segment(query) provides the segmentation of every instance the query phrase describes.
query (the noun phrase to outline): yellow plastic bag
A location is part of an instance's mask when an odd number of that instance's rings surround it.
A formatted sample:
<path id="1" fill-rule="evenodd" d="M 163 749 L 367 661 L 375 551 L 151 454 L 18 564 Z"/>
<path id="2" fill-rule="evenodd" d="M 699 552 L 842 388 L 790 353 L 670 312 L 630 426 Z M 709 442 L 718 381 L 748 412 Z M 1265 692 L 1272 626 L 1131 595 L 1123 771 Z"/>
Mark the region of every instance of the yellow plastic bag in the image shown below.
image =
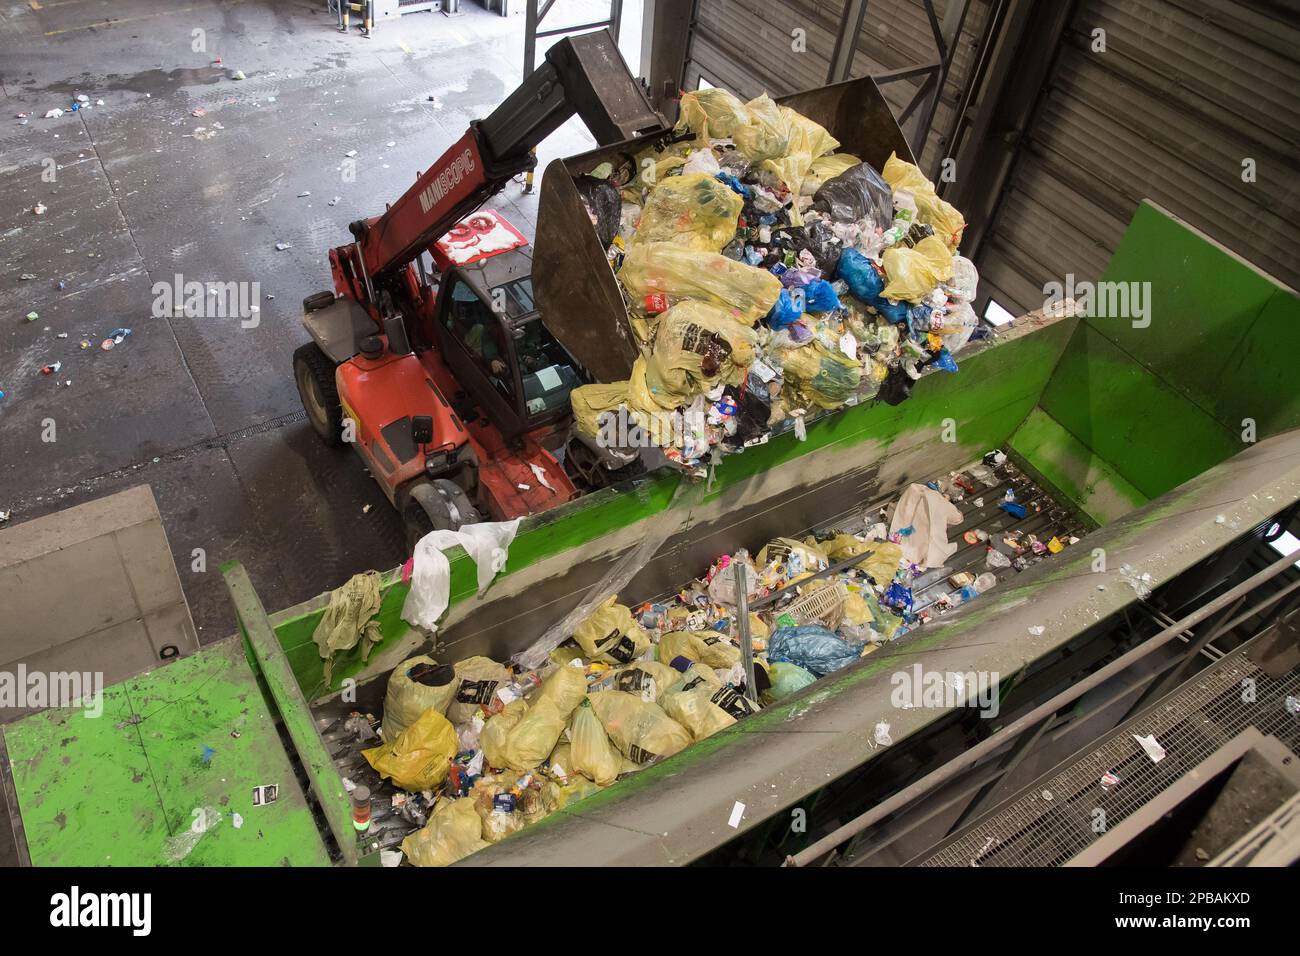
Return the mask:
<path id="1" fill-rule="evenodd" d="M 688 730 L 697 742 L 736 722 L 734 717 L 715 704 L 711 698 L 718 689 L 697 677 L 677 683 L 666 695 L 663 706 L 666 713 Z"/>
<path id="2" fill-rule="evenodd" d="M 612 689 L 631 693 L 659 703 L 667 689 L 679 679 L 680 674 L 669 665 L 656 661 L 641 661 L 615 669 L 611 676 Z"/>
<path id="3" fill-rule="evenodd" d="M 456 692 L 457 682 L 453 677 L 442 684 L 426 683 L 412 679 L 410 672 L 422 664 L 427 668 L 438 668 L 438 663 L 426 655 L 417 655 L 403 662 L 391 672 L 387 686 L 383 715 L 383 734 L 385 740 L 394 740 L 427 709 L 433 708 L 444 714 Z M 436 680 L 448 675 L 444 672 L 423 679 Z"/>
<path id="4" fill-rule="evenodd" d="M 637 765 L 648 764 L 673 755 L 689 746 L 692 738 L 687 730 L 671 718 L 656 704 L 643 701 L 637 696 L 619 691 L 604 691 L 589 695 L 588 700 L 608 735 L 622 753 Z"/>
<path id="5" fill-rule="evenodd" d="M 490 703 L 499 684 L 510 682 L 511 674 L 508 668 L 485 657 L 478 656 L 465 659 L 454 665 L 457 681 L 456 693 L 445 714 L 453 724 L 459 725 L 468 721 L 477 713 L 481 712 L 481 704 Z"/>
<path id="6" fill-rule="evenodd" d="M 434 708 L 429 708 L 393 741 L 362 751 L 362 755 L 376 772 L 402 789 L 412 792 L 434 789 L 447 777 L 451 760 L 459 750 L 456 731 L 446 717 Z"/>
<path id="7" fill-rule="evenodd" d="M 555 747 L 571 714 L 586 695 L 587 684 L 584 670 L 569 665 L 557 669 L 547 677 L 535 696 L 526 714 L 508 730 L 499 754 L 502 762 L 489 761 L 494 766 L 503 766 L 522 771 L 531 770 L 543 762 Z M 485 758 L 488 749 L 484 743 Z"/>
<path id="8" fill-rule="evenodd" d="M 572 759 L 571 742 L 561 738 L 547 759 L 546 766 L 546 772 L 562 782 L 567 782 L 574 774 Z"/>
<path id="9" fill-rule="evenodd" d="M 622 765 L 622 757 L 609 738 L 604 727 L 588 701 L 584 700 L 578 707 L 573 719 L 570 734 L 572 739 L 570 759 L 572 772 L 583 774 L 600 786 L 608 786 L 615 781 Z"/>
<path id="10" fill-rule="evenodd" d="M 651 192 L 645 203 L 639 224 L 628 248 L 658 242 L 668 242 L 690 249 L 717 253 L 735 237 L 738 219 L 744 200 L 726 184 L 706 173 L 687 173 L 662 180 Z"/>
<path id="11" fill-rule="evenodd" d="M 804 408 L 834 409 L 844 404 L 856 392 L 861 376 L 861 364 L 838 350 L 832 351 L 825 348 L 818 341 L 807 345 L 780 351 L 780 358 L 788 387 Z"/>
<path id="12" fill-rule="evenodd" d="M 636 621 L 628 608 L 617 603 L 616 596 L 611 595 L 588 616 L 577 628 L 573 636 L 589 659 L 618 664 L 628 663 L 643 655 L 650 645 L 650 639 Z"/>
<path id="13" fill-rule="evenodd" d="M 549 704 L 562 713 L 566 720 L 585 697 L 587 692 L 587 681 L 584 668 L 570 664 L 553 670 L 543 681 L 532 701 L 534 707 L 543 703 Z"/>
<path id="14" fill-rule="evenodd" d="M 553 703 L 542 701 L 532 706 L 507 734 L 501 753 L 502 766 L 523 772 L 534 769 L 545 760 L 552 751 L 564 730 L 568 715 L 560 712 Z"/>
<path id="15" fill-rule="evenodd" d="M 674 395 L 680 404 L 711 389 L 721 380 L 729 384 L 736 384 L 755 359 L 756 334 L 752 329 L 730 317 L 722 308 L 704 302 L 684 301 L 668 310 L 659 320 L 653 352 L 646 360 L 646 381 L 653 395 Z"/>
<path id="16" fill-rule="evenodd" d="M 881 172 L 883 177 L 893 190 L 905 190 L 912 193 L 916 201 L 919 221 L 932 226 L 936 235 L 950 252 L 955 252 L 959 245 L 966 223 L 961 213 L 944 200 L 938 197 L 932 184 L 916 166 L 898 158 L 896 154 L 892 153 Z"/>
<path id="17" fill-rule="evenodd" d="M 861 160 L 852 154 L 844 153 L 832 153 L 825 156 L 814 158 L 802 184 L 801 193 L 809 196 L 813 195 L 822 183 L 839 175 L 852 167 L 860 164 Z"/>
<path id="18" fill-rule="evenodd" d="M 422 867 L 440 867 L 450 865 L 490 845 L 482 839 L 482 825 L 472 800 L 467 798 L 457 799 L 442 798 L 432 812 L 425 827 L 407 836 L 401 844 L 401 851 L 412 865 Z"/>
<path id="19" fill-rule="evenodd" d="M 762 168 L 775 174 L 796 197 L 801 194 L 804 181 L 815 159 L 839 146 L 839 142 L 830 133 L 817 123 L 786 107 L 779 107 L 789 130 L 789 145 L 784 155 L 763 161 Z M 797 204 L 790 210 L 792 226 L 803 225 Z"/>
<path id="20" fill-rule="evenodd" d="M 714 668 L 725 669 L 737 664 L 741 651 L 716 631 L 679 631 L 662 634 L 658 647 L 658 658 L 661 663 L 670 665 L 675 658 L 680 656 Z"/>
<path id="21" fill-rule="evenodd" d="M 893 577 L 898 568 L 898 563 L 902 556 L 902 548 L 892 542 L 873 542 L 863 541 L 853 535 L 842 533 L 829 540 L 817 544 L 826 554 L 829 560 L 836 562 L 853 556 L 862 555 L 864 559 L 855 566 L 864 571 L 880 584 L 887 584 Z M 814 544 L 814 540 L 807 540 L 808 545 Z"/>
<path id="22" fill-rule="evenodd" d="M 770 311 L 781 291 L 781 281 L 767 270 L 756 268 L 715 253 L 701 252 L 671 243 L 662 242 L 638 245 L 628 251 L 618 275 L 634 304 L 643 303 L 646 296 L 653 293 L 663 293 L 674 297 L 702 300 L 721 307 L 733 318 L 751 326 Z"/>
<path id="23" fill-rule="evenodd" d="M 745 104 L 747 113 L 746 121 L 733 128 L 731 136 L 738 150 L 755 163 L 785 155 L 790 147 L 790 131 L 788 119 L 774 101 L 765 93 Z"/>
<path id="24" fill-rule="evenodd" d="M 603 413 L 615 411 L 628 399 L 629 382 L 624 381 L 607 384 L 592 384 L 580 386 L 569 393 L 576 427 L 584 434 L 595 438 L 600 432 L 600 417 Z"/>
<path id="25" fill-rule="evenodd" d="M 487 766 L 495 768 L 503 768 L 507 766 L 506 746 L 510 733 L 527 714 L 530 706 L 526 699 L 520 698 L 508 703 L 501 712 L 487 719 L 479 737 L 479 745 L 483 752 Z"/>
<path id="26" fill-rule="evenodd" d="M 681 94 L 678 128 L 687 128 L 702 138 L 723 139 L 732 137 L 737 127 L 749 121 L 748 112 L 744 104 L 733 94 L 722 88 L 708 88 Z"/>
<path id="27" fill-rule="evenodd" d="M 542 804 L 548 813 L 564 809 L 592 794 L 600 791 L 601 787 L 582 775 L 575 774 L 562 784 L 549 780 L 542 788 Z"/>
<path id="28" fill-rule="evenodd" d="M 939 283 L 947 281 L 951 276 L 953 267 L 952 256 L 942 241 L 936 236 L 928 236 L 911 248 L 901 245 L 895 245 L 885 250 L 882 256 L 882 265 L 889 280 L 882 293 L 884 297 L 900 301 L 919 302 L 931 293 Z"/>

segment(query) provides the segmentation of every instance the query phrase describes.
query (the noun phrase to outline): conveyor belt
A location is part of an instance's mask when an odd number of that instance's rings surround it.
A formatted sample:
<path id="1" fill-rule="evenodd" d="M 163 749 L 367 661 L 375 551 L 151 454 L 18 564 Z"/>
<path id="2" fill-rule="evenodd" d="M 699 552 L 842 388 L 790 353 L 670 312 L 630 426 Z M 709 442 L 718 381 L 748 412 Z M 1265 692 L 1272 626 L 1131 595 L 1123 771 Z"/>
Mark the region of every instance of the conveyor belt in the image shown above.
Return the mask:
<path id="1" fill-rule="evenodd" d="M 393 806 L 394 798 L 403 799 L 402 791 L 381 780 L 361 755 L 361 750 L 378 744 L 377 739 L 359 740 L 355 724 L 348 725 L 352 713 L 371 714 L 377 731 L 387 681 L 380 679 L 359 686 L 357 702 L 343 703 L 336 697 L 315 707 L 318 728 L 344 779 L 355 785 L 368 786 L 372 794 L 372 830 L 382 849 L 396 849 L 406 835 L 418 828 L 421 817 L 408 811 L 405 815 Z M 1013 552 L 999 543 L 1007 533 L 1033 534 L 1045 542 L 1054 535 L 1062 539 L 1085 533 L 1082 524 L 1008 461 L 992 470 L 997 483 L 954 502 L 964 515 L 960 524 L 949 529 L 949 540 L 960 540 L 965 531 L 979 527 L 990 535 L 989 541 L 1013 558 Z M 985 563 L 986 545 L 982 542 L 974 545 L 961 544 L 944 569 L 927 572 L 928 585 L 914 591 L 914 610 L 922 611 L 953 590 L 947 579 L 951 575 L 964 570 L 976 575 L 991 569 L 1001 582 L 1020 574 L 1012 568 L 988 569 Z M 860 532 L 879 519 L 879 511 L 898 499 L 895 494 L 820 525 L 817 530 Z M 998 508 L 1008 487 L 1015 488 L 1016 500 L 1027 507 L 1027 515 L 1021 520 Z M 404 798 L 427 813 L 423 797 L 415 793 Z M 1031 564 L 1052 556 L 1037 556 L 1026 550 L 1025 559 Z M 923 477 L 922 482 L 947 479 L 947 474 Z M 703 573 L 707 568 L 685 569 Z"/>

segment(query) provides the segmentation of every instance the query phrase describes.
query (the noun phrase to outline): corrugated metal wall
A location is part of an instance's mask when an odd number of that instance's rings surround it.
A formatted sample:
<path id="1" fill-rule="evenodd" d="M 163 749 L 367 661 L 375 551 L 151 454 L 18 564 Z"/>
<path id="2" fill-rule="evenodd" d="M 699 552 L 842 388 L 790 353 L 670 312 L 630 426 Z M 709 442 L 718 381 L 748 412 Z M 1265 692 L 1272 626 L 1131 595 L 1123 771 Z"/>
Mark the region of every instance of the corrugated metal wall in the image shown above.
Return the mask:
<path id="1" fill-rule="evenodd" d="M 1242 256 L 1292 286 L 1300 286 L 1300 257 L 1296 253 L 1300 203 L 1300 95 L 1300 3 L 1290 0 L 1265 4 L 1204 0 L 1082 0 L 1063 39 L 1052 77 L 1026 136 L 986 242 L 977 258 L 984 290 L 1015 311 L 1041 306 L 1043 283 L 1073 273 L 1077 280 L 1097 280 L 1141 198 L 1149 197 Z M 1256 160 L 1257 182 L 1242 181 L 1244 158 Z M 1105 29 L 1106 52 L 1092 52 L 1093 29 Z"/>
<path id="2" fill-rule="evenodd" d="M 979 253 L 982 289 L 1016 312 L 1042 306 L 1044 282 L 1098 279 L 1140 199 L 1149 197 L 1286 283 L 1300 287 L 1300 257 L 1295 254 L 1300 208 L 1300 0 L 1079 0 Z M 824 84 L 846 0 L 698 0 L 683 86 L 693 89 L 701 77 L 747 98 L 765 90 L 775 95 Z M 920 0 L 869 0 L 851 71 L 855 77 L 936 59 L 931 28 Z M 949 145 L 945 140 L 989 12 L 989 0 L 972 1 L 921 165 L 933 177 Z M 882 87 L 897 112 L 918 84 L 907 80 Z M 806 29 L 807 52 L 791 52 L 791 29 Z M 1092 52 L 1093 29 L 1105 30 L 1106 52 Z M 1257 181 L 1243 182 L 1242 161 L 1255 159 Z M 935 3 L 941 22 L 954 0 Z M 917 115 L 904 127 L 910 138 Z"/>
<path id="3" fill-rule="evenodd" d="M 684 89 L 695 89 L 701 78 L 747 99 L 766 91 L 773 97 L 825 84 L 845 6 L 844 0 L 698 0 L 683 84 Z M 869 0 L 850 72 L 853 78 L 939 59 L 928 18 L 920 0 Z M 933 175 L 946 148 L 941 135 L 948 130 L 988 8 L 987 0 L 972 0 L 942 100 L 932 123 L 933 132 L 920 162 Z M 881 88 L 896 113 L 903 108 L 920 83 L 909 79 L 888 84 Z M 805 30 L 806 51 L 792 51 L 792 30 Z M 920 109 L 903 128 L 909 139 L 924 110 Z M 941 21 L 949 5 L 960 6 L 958 0 L 934 4 Z"/>

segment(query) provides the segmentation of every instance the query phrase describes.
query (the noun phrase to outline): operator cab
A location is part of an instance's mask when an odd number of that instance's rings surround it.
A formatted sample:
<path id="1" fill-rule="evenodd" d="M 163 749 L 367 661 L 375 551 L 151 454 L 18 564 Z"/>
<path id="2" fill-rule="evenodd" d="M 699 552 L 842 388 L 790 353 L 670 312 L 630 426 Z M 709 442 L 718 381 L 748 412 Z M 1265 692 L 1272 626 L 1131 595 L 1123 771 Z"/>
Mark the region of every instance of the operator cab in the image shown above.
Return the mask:
<path id="1" fill-rule="evenodd" d="M 584 381 L 579 365 L 546 328 L 535 305 L 531 275 L 531 255 L 525 246 L 491 254 L 468 263 L 454 265 L 444 273 L 435 309 L 435 332 L 443 359 L 478 407 L 499 428 L 507 442 L 535 429 L 564 421 L 570 414 L 569 393 Z"/>

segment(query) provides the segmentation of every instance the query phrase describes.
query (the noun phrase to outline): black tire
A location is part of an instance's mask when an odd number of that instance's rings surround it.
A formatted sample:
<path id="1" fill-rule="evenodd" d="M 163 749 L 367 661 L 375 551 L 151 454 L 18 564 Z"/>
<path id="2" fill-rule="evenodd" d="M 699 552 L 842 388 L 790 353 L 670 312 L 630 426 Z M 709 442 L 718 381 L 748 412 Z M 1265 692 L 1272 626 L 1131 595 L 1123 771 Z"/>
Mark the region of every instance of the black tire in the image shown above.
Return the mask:
<path id="1" fill-rule="evenodd" d="M 413 554 L 417 542 L 427 534 L 434 530 L 433 522 L 418 502 L 412 500 L 407 503 L 403 516 L 403 526 L 406 543 L 406 552 L 408 556 Z"/>
<path id="2" fill-rule="evenodd" d="M 403 523 L 406 536 L 408 553 L 413 552 L 415 544 L 426 534 L 433 530 L 457 530 L 462 526 L 480 521 L 481 517 L 469 498 L 460 487 L 445 479 L 436 479 L 408 493 L 403 511 Z"/>
<path id="3" fill-rule="evenodd" d="M 309 313 L 320 310 L 329 306 L 335 301 L 335 296 L 333 292 L 329 291 L 323 291 L 312 294 L 303 300 L 303 308 L 305 313 Z"/>
<path id="4" fill-rule="evenodd" d="M 294 375 L 302 404 L 308 420 L 322 442 L 329 447 L 337 447 L 342 444 L 342 411 L 335 383 L 335 365 L 313 341 L 299 347 L 293 354 Z"/>

